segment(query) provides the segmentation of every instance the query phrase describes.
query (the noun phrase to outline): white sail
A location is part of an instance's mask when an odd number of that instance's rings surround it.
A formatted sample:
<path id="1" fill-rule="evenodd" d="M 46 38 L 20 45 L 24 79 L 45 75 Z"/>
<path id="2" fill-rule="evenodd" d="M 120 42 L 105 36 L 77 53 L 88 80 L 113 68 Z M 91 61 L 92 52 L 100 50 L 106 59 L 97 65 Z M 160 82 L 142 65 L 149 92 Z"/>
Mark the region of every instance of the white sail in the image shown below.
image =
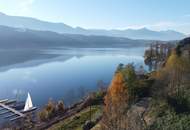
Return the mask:
<path id="1" fill-rule="evenodd" d="M 24 111 L 27 111 L 33 108 L 33 105 L 30 94 L 28 92 L 28 96 L 25 103 Z"/>

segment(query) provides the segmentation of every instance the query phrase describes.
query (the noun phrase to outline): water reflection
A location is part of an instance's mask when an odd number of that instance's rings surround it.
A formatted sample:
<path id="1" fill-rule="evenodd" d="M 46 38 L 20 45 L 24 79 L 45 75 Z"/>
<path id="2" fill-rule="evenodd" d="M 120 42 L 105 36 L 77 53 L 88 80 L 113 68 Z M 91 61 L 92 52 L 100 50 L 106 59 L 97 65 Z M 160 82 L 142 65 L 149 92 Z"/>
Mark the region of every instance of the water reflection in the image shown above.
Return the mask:
<path id="1" fill-rule="evenodd" d="M 12 66 L 5 71 L 0 73 L 0 98 L 15 98 L 24 99 L 28 91 L 30 92 L 33 98 L 34 104 L 40 106 L 47 102 L 49 98 L 53 98 L 55 100 L 64 99 L 67 104 L 72 103 L 78 100 L 88 92 L 97 89 L 97 81 L 103 80 L 108 85 L 113 75 L 118 64 L 121 63 L 125 64 L 133 62 L 136 67 L 139 67 L 144 64 L 144 60 L 143 55 L 144 48 L 139 49 L 129 50 L 124 49 L 118 50 L 109 50 L 105 54 L 103 50 L 84 49 L 82 50 L 61 50 L 57 51 L 51 50 L 50 53 L 57 54 L 61 56 L 52 59 L 40 60 L 42 61 L 37 60 L 31 61 L 27 63 L 19 64 L 19 68 L 14 66 Z"/>

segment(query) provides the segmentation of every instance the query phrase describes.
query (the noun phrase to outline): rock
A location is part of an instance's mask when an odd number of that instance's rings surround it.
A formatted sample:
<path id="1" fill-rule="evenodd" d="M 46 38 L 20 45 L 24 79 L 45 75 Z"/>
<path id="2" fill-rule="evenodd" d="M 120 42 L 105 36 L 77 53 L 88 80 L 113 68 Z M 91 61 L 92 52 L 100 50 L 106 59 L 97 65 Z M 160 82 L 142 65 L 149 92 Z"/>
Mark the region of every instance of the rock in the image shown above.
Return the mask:
<path id="1" fill-rule="evenodd" d="M 95 126 L 95 123 L 90 121 L 86 121 L 83 127 L 83 130 L 89 130 Z"/>
<path id="2" fill-rule="evenodd" d="M 128 115 L 129 122 L 128 123 L 129 125 L 128 126 L 130 130 L 143 130 L 148 126 L 146 125 L 150 125 L 149 123 L 150 121 L 148 120 L 153 120 L 145 116 L 145 114 L 148 110 L 150 104 L 151 98 L 144 98 L 142 99 L 131 107 L 129 110 L 127 115 Z"/>

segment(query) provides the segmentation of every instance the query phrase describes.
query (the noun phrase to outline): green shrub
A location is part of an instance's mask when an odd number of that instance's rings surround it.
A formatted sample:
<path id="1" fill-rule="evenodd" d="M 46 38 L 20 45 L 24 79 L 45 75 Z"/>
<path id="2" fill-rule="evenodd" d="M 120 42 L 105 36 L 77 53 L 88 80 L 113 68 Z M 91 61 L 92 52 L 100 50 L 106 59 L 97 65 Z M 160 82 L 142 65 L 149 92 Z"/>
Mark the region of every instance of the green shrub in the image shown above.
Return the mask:
<path id="1" fill-rule="evenodd" d="M 149 130 L 190 130 L 190 115 L 180 114 L 176 114 L 175 112 L 167 111 L 164 116 L 157 118 L 156 122 L 151 126 L 149 126 L 151 127 L 147 129 Z"/>
<path id="2" fill-rule="evenodd" d="M 175 111 L 177 113 L 189 113 L 190 111 L 190 105 L 188 101 L 188 98 L 184 97 L 168 97 L 168 101 L 169 105 L 171 105 L 172 109 L 173 107 Z"/>

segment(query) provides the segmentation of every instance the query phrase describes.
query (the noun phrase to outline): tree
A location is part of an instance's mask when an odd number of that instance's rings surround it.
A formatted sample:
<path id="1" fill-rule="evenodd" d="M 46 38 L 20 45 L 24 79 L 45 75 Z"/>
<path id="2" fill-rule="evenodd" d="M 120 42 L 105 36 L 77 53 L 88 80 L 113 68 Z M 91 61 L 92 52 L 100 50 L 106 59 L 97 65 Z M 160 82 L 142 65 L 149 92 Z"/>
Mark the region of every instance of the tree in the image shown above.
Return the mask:
<path id="1" fill-rule="evenodd" d="M 58 101 L 56 108 L 57 108 L 57 112 L 59 113 L 63 113 L 65 110 L 64 102 L 65 101 L 62 100 Z"/>
<path id="2" fill-rule="evenodd" d="M 143 93 L 144 92 L 140 92 L 139 89 L 143 90 L 143 89 L 139 87 L 140 81 L 137 77 L 133 64 L 129 64 L 124 67 L 120 65 L 117 70 L 111 83 L 109 87 L 104 101 L 105 103 L 104 112 L 102 122 L 102 129 L 105 130 L 126 130 L 131 128 L 130 123 L 131 122 L 129 116 L 130 115 L 128 110 L 129 110 L 133 103 L 134 104 L 135 103 L 139 95 Z"/>
<path id="3" fill-rule="evenodd" d="M 124 72 L 124 76 L 126 81 L 125 81 L 127 85 L 129 97 L 129 104 L 134 103 L 134 102 L 136 99 L 136 89 L 138 86 L 137 78 L 135 70 L 133 64 L 130 64 L 126 65 L 126 69 L 125 67 L 123 74 Z"/>
<path id="4" fill-rule="evenodd" d="M 48 119 L 48 111 L 45 109 L 44 109 L 38 113 L 39 120 L 43 122 L 43 121 L 47 121 Z"/>
<path id="5" fill-rule="evenodd" d="M 56 108 L 56 104 L 50 99 L 48 102 L 48 103 L 45 108 L 46 109 L 48 113 L 48 117 L 51 118 L 55 115 Z"/>
<path id="6" fill-rule="evenodd" d="M 162 98 L 167 100 L 170 105 L 174 107 L 177 112 L 179 110 L 182 111 L 188 110 L 185 108 L 188 108 L 186 104 L 188 104 L 189 82 L 189 75 L 190 71 L 189 67 L 190 65 L 190 61 L 188 58 L 188 57 L 182 55 L 182 53 L 180 54 L 177 53 L 175 48 L 175 50 L 172 50 L 171 54 L 168 58 L 163 68 L 156 72 L 156 76 L 152 77 L 157 80 L 156 81 L 153 88 L 155 93 L 152 95 L 155 95 L 155 97 L 162 97 Z"/>
<path id="7" fill-rule="evenodd" d="M 50 99 L 48 102 L 48 103 L 38 114 L 40 120 L 42 121 L 46 121 L 52 118 L 56 113 L 56 104 Z"/>
<path id="8" fill-rule="evenodd" d="M 108 92 L 105 98 L 105 103 L 104 116 L 102 122 L 102 127 L 106 130 L 106 129 L 111 130 L 122 130 L 126 128 L 126 119 L 123 119 L 127 117 L 124 115 L 126 114 L 127 104 L 128 98 L 127 89 L 123 75 L 121 72 L 117 72 L 114 77 L 110 86 L 109 87 Z"/>
<path id="9" fill-rule="evenodd" d="M 189 71 L 189 59 L 185 58 L 187 57 L 179 56 L 174 49 L 171 55 L 168 59 L 166 64 L 165 71 L 167 71 L 169 79 L 169 86 L 170 94 L 173 95 L 178 96 L 183 95 L 183 88 L 184 84 L 186 81 L 185 82 L 185 77 L 188 75 Z"/>

